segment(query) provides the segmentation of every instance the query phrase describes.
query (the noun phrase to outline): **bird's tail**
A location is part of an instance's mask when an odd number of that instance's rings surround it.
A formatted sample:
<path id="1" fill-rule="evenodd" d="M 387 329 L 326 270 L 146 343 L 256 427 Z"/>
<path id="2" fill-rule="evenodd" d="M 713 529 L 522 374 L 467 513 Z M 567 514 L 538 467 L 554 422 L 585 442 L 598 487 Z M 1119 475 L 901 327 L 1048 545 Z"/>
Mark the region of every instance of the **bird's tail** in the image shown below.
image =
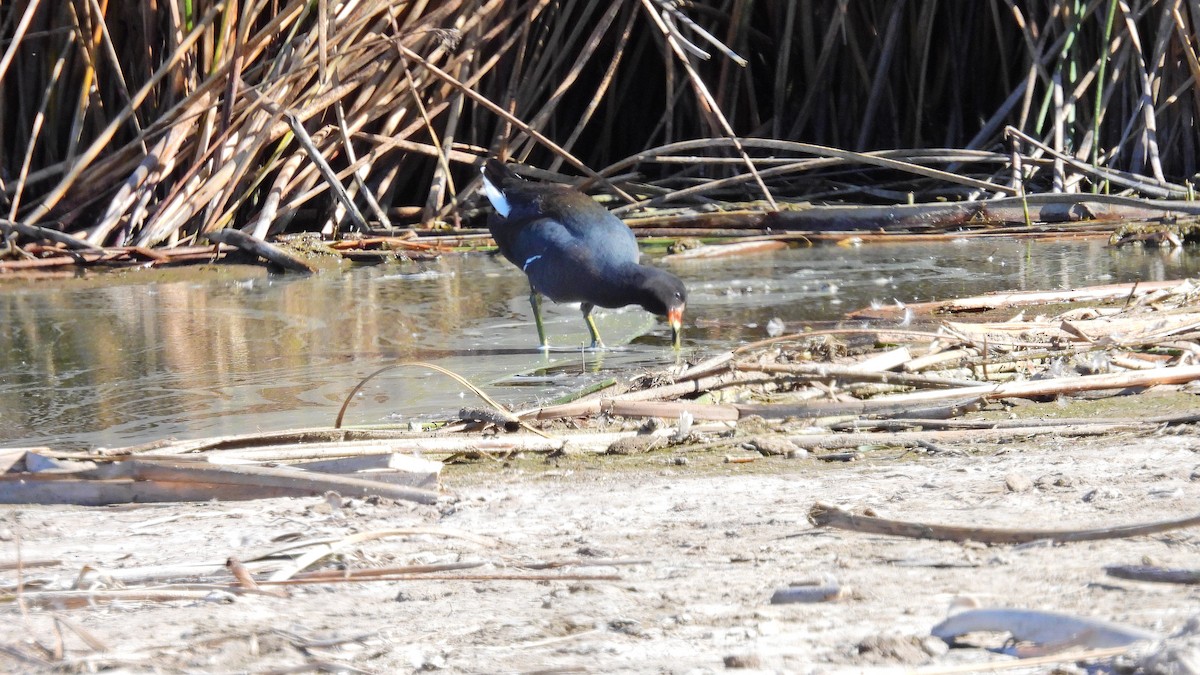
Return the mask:
<path id="1" fill-rule="evenodd" d="M 503 163 L 495 159 L 489 158 L 481 169 L 483 177 L 483 184 L 484 192 L 495 210 L 503 217 L 507 217 L 510 210 L 510 205 L 503 189 L 522 180 L 516 174 Z"/>
<path id="2" fill-rule="evenodd" d="M 500 189 L 510 184 L 523 181 L 523 180 L 504 163 L 495 159 L 489 158 L 481 169 L 484 178 Z"/>

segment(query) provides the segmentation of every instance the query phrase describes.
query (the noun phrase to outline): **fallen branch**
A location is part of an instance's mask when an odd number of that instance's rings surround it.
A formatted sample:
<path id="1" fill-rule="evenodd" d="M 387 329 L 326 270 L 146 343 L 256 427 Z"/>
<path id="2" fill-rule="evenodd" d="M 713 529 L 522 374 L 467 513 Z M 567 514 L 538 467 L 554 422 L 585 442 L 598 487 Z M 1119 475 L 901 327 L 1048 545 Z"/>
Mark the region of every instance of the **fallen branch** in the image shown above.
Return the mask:
<path id="1" fill-rule="evenodd" d="M 784 374 L 796 379 L 819 380 L 838 380 L 843 383 L 856 382 L 871 382 L 916 387 L 945 388 L 957 388 L 978 386 L 978 382 L 899 372 L 862 370 L 858 365 L 840 365 L 820 363 L 782 364 L 767 364 L 739 363 L 732 366 L 734 370 Z"/>
<path id="2" fill-rule="evenodd" d="M 287 467 L 212 465 L 202 461 L 129 459 L 118 461 L 92 469 L 63 473 L 43 472 L 0 475 L 0 503 L 69 503 L 85 505 L 154 501 L 206 501 L 210 499 L 256 499 L 277 496 L 312 496 L 334 491 L 345 496 L 365 497 L 373 495 L 393 499 L 429 504 L 437 502 L 438 492 L 340 475 L 314 473 Z"/>
<path id="3" fill-rule="evenodd" d="M 234 246 L 249 253 L 263 258 L 286 270 L 309 274 L 315 272 L 315 268 L 302 259 L 272 244 L 236 229 L 229 228 L 206 233 L 205 237 L 215 243 L 222 243 Z"/>
<path id="4" fill-rule="evenodd" d="M 261 585 L 273 586 L 278 585 L 306 585 L 326 583 L 377 581 L 532 581 L 536 582 L 557 581 L 622 581 L 624 577 L 615 574 L 593 575 L 565 574 L 494 574 L 460 575 L 400 574 L 382 574 L 378 576 L 346 578 L 342 577 L 316 578 L 311 579 L 301 578 L 261 581 Z"/>
<path id="5" fill-rule="evenodd" d="M 176 601 L 197 602 L 221 600 L 220 594 L 224 592 L 230 600 L 236 594 L 244 590 L 234 586 L 226 587 L 214 587 L 205 589 L 191 588 L 122 589 L 98 591 L 84 590 L 23 592 L 19 594 L 19 600 L 28 607 L 42 609 L 72 609 L 114 602 L 169 602 Z M 0 594 L 0 604 L 15 603 L 18 599 L 18 594 Z"/>
<path id="6" fill-rule="evenodd" d="M 1176 366 L 1155 369 L 1096 375 L 1054 378 L 1041 380 L 1008 382 L 994 385 L 986 384 L 954 389 L 906 393 L 872 399 L 877 401 L 910 402 L 941 400 L 951 397 L 981 396 L 989 400 L 1008 398 L 1032 398 L 1100 390 L 1137 388 L 1168 384 L 1183 384 L 1200 378 L 1200 366 Z"/>
<path id="7" fill-rule="evenodd" d="M 935 525 L 856 515 L 838 507 L 817 502 L 810 510 L 808 518 L 815 527 L 829 527 L 867 533 L 911 538 L 961 542 L 970 541 L 988 544 L 1021 544 L 1035 541 L 1072 542 L 1127 538 L 1192 527 L 1200 525 L 1200 515 L 1182 519 L 1143 524 L 1079 530 L 1024 530 Z"/>
<path id="8" fill-rule="evenodd" d="M 49 241 L 66 245 L 69 249 L 98 251 L 102 249 L 92 244 L 87 241 L 54 229 L 33 225 L 29 225 L 2 219 L 0 219 L 0 232 L 4 232 L 10 229 L 23 236 L 38 240 Z"/>
<path id="9" fill-rule="evenodd" d="M 1104 567 L 1106 574 L 1118 578 L 1140 581 L 1189 585 L 1200 585 L 1200 569 L 1174 569 L 1148 565 L 1119 565 Z"/>

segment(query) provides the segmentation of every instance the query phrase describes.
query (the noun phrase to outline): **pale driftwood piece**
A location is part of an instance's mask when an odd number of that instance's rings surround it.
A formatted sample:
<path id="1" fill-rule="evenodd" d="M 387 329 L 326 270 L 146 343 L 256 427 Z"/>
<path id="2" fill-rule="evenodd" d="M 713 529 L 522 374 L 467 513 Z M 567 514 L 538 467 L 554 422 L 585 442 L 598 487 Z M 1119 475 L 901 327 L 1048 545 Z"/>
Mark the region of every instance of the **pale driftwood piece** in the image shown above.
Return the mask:
<path id="1" fill-rule="evenodd" d="M 45 472 L 66 474 L 96 468 L 96 462 L 87 460 L 68 460 L 54 457 L 45 453 L 33 451 L 27 451 L 23 458 L 23 468 L 24 472 L 37 473 Z M 13 471 L 11 465 L 8 470 Z"/>
<path id="2" fill-rule="evenodd" d="M 697 364 L 687 369 L 675 377 L 677 382 L 695 379 L 701 376 L 708 375 L 721 369 L 734 358 L 734 352 L 728 351 L 716 355 Z"/>
<path id="3" fill-rule="evenodd" d="M 65 591 L 46 591 L 24 592 L 20 594 L 21 601 L 28 607 L 40 609 L 55 610 L 72 609 L 113 602 L 170 602 L 174 601 L 201 602 L 208 600 L 215 600 L 214 596 L 224 592 L 228 598 L 234 595 L 240 590 L 235 587 L 214 587 L 206 589 L 165 587 L 154 589 L 75 590 Z M 9 598 L 0 598 L 0 605 L 6 600 L 15 603 L 16 595 Z"/>
<path id="4" fill-rule="evenodd" d="M 978 355 L 978 350 L 973 348 L 954 348 L 917 357 L 902 365 L 902 369 L 906 372 L 916 372 L 955 361 L 971 358 Z"/>
<path id="5" fill-rule="evenodd" d="M 515 433 L 492 437 L 459 435 L 455 436 L 413 436 L 396 438 L 384 446 L 368 442 L 356 447 L 352 443 L 317 446 L 302 445 L 291 447 L 253 447 L 215 452 L 210 451 L 210 457 L 217 457 L 215 461 L 242 460 L 257 462 L 289 462 L 307 459 L 323 459 L 390 454 L 399 450 L 429 454 L 452 454 L 469 453 L 500 454 L 518 452 L 546 452 L 559 450 L 568 442 L 576 451 L 601 452 L 618 439 L 636 435 L 635 431 L 623 432 L 596 432 L 567 434 L 551 439 L 526 433 Z M 179 455 L 170 448 L 161 448 L 162 456 Z M 670 430 L 660 430 L 659 435 L 670 435 Z"/>
<path id="6" fill-rule="evenodd" d="M 1010 382 L 994 385 L 990 384 L 946 390 L 913 392 L 882 397 L 874 400 L 894 402 L 914 402 L 938 400 L 950 397 L 980 396 L 990 400 L 1009 398 L 1026 398 L 1056 395 L 1098 390 L 1136 388 L 1165 384 L 1183 384 L 1200 378 L 1200 366 L 1176 366 L 1150 370 L 1030 381 Z"/>
<path id="7" fill-rule="evenodd" d="M 543 420 L 603 414 L 651 417 L 677 417 L 679 412 L 686 410 L 698 420 L 732 421 L 748 415 L 756 415 L 769 418 L 799 417 L 817 418 L 852 415 L 907 416 L 956 416 L 978 408 L 984 398 L 977 395 L 939 398 L 929 404 L 902 402 L 894 402 L 889 398 L 842 402 L 813 401 L 800 403 L 715 405 L 698 403 L 639 401 L 627 398 L 601 398 L 542 408 L 521 413 L 522 417 Z M 896 374 L 899 377 L 922 377 Z M 737 410 L 736 417 L 731 409 Z"/>
<path id="8" fill-rule="evenodd" d="M 1185 282 L 1185 280 L 1168 280 L 1155 282 L 1143 282 L 1101 285 L 1063 291 L 998 292 L 965 298 L 923 304 L 928 304 L 939 311 L 953 312 L 981 311 L 1013 306 L 1094 301 L 1120 299 L 1140 296 L 1155 291 L 1173 288 Z"/>
<path id="9" fill-rule="evenodd" d="M 81 571 L 75 579 L 75 588 L 87 587 L 104 580 L 117 581 L 126 586 L 159 582 L 163 582 L 185 578 L 195 581 L 208 579 L 213 580 L 226 578 L 227 570 L 226 565 L 227 561 L 213 561 L 203 563 L 187 563 L 171 565 L 155 565 L 138 567 L 108 568 L 89 566 Z"/>
<path id="10" fill-rule="evenodd" d="M 246 486 L 249 495 L 258 487 L 273 487 L 293 490 L 295 496 L 324 494 L 329 491 L 335 491 L 344 496 L 362 497 L 375 496 L 427 504 L 435 503 L 439 495 L 436 491 L 393 485 L 346 476 L 315 474 L 292 468 L 255 466 L 222 466 L 190 461 L 154 460 L 124 460 L 96 470 L 97 477 L 178 482 L 197 481 L 231 485 Z"/>
<path id="11" fill-rule="evenodd" d="M 683 402 L 629 401 L 608 399 L 601 402 L 600 412 L 607 415 L 637 417 L 656 417 L 670 419 L 676 419 L 685 412 L 691 415 L 694 420 L 719 421 L 736 421 L 741 416 L 737 408 L 729 405 L 701 404 Z"/>
<path id="12" fill-rule="evenodd" d="M 433 581 L 527 581 L 539 582 L 556 581 L 621 581 L 625 578 L 616 574 L 589 575 L 583 574 L 488 574 L 460 575 L 440 574 L 436 575 L 424 574 L 393 574 L 362 578 L 349 578 L 335 577 L 312 579 L 296 578 L 280 580 L 267 580 L 259 583 L 270 586 L 305 585 L 328 583 L 375 581 L 385 582 L 396 581 L 421 581 L 427 583 Z"/>
<path id="13" fill-rule="evenodd" d="M 479 568 L 489 564 L 485 561 L 472 561 L 467 562 L 421 565 L 411 565 L 382 568 L 352 569 L 336 569 L 318 570 L 294 574 L 290 580 L 318 581 L 331 579 L 336 580 L 359 580 L 390 576 L 421 574 L 432 574 L 442 572 Z"/>
<path id="14" fill-rule="evenodd" d="M 978 409 L 983 401 L 982 396 L 948 397 L 938 400 L 931 405 L 920 404 L 916 405 L 906 402 L 895 403 L 886 397 L 859 401 L 837 402 L 818 401 L 772 404 L 733 404 L 739 411 L 742 417 L 753 415 L 774 419 L 790 417 L 815 418 L 868 415 L 882 417 L 936 415 L 956 416 Z"/>
<path id="15" fill-rule="evenodd" d="M 599 398 L 608 398 L 616 400 L 637 401 L 672 399 L 694 393 L 701 394 L 736 384 L 753 384 L 770 382 L 771 379 L 757 373 L 744 373 L 729 372 L 647 389 L 629 391 L 615 395 L 606 395 L 601 393 L 593 397 L 587 397 L 583 400 Z"/>
<path id="16" fill-rule="evenodd" d="M 267 432 L 157 443 L 150 446 L 114 449 L 107 452 L 109 456 L 137 455 L 154 457 L 204 453 L 219 462 L 224 457 L 254 459 L 245 452 L 258 452 L 257 458 L 263 461 L 292 461 L 304 459 L 385 455 L 404 452 L 412 441 L 436 440 L 444 437 L 415 432 L 408 429 L 364 429 L 323 427 L 280 432 Z"/>
<path id="17" fill-rule="evenodd" d="M 561 405 L 535 408 L 517 413 L 522 420 L 533 419 L 544 420 L 599 414 L 602 401 L 616 400 L 629 401 L 642 401 L 660 399 L 672 399 L 694 393 L 703 393 L 734 384 L 744 384 L 770 382 L 771 378 L 759 373 L 725 373 L 658 387 L 627 392 L 616 396 L 601 394 L 594 396 L 587 396 L 577 401 Z"/>
<path id="18" fill-rule="evenodd" d="M 290 465 L 308 471 L 333 474 L 348 474 L 364 479 L 436 490 L 443 463 L 406 454 L 393 453 L 384 455 L 371 455 L 302 462 Z M 218 463 L 215 458 L 210 457 L 209 462 Z"/>
<path id="19" fill-rule="evenodd" d="M 43 474 L 17 474 L 10 476 L 0 476 L 0 504 L 66 504 L 82 506 L 105 506 L 115 504 L 173 502 L 231 501 L 248 498 L 245 486 L 199 482 L 185 482 L 48 478 Z M 261 499 L 296 496 L 295 490 L 281 488 L 259 487 L 254 490 L 253 499 Z"/>
<path id="20" fill-rule="evenodd" d="M 960 380 L 908 373 L 891 372 L 885 369 L 875 370 L 863 369 L 856 365 L 844 365 L 809 363 L 785 364 L 749 364 L 738 363 L 733 366 L 737 370 L 762 372 L 788 375 L 792 377 L 823 380 L 836 379 L 844 382 L 870 382 L 918 387 L 957 388 L 980 386 L 978 382 L 971 380 Z"/>
<path id="21" fill-rule="evenodd" d="M 1116 565 L 1104 567 L 1106 574 L 1117 578 L 1149 582 L 1188 585 L 1200 585 L 1200 569 L 1165 568 L 1151 565 Z"/>
<path id="22" fill-rule="evenodd" d="M 766 253 L 788 248 L 788 244 L 782 241 L 768 240 L 746 242 L 703 246 L 685 251 L 664 256 L 661 260 L 665 263 L 704 260 L 723 257 L 740 256 Z"/>
<path id="23" fill-rule="evenodd" d="M 226 228 L 205 233 L 204 237 L 215 243 L 222 243 L 233 246 L 266 259 L 284 269 L 309 274 L 316 272 L 315 268 L 302 259 L 276 246 L 236 229 Z"/>
<path id="24" fill-rule="evenodd" d="M 1078 530 L 1024 530 L 936 525 L 856 515 L 838 507 L 817 502 L 810 510 L 808 518 L 815 527 L 831 527 L 860 532 L 920 539 L 951 541 L 971 541 L 990 544 L 1021 544 L 1036 541 L 1066 542 L 1089 541 L 1135 537 L 1200 525 L 1200 515 L 1182 519 L 1142 524 Z"/>
<path id="25" fill-rule="evenodd" d="M 148 460 L 123 460 L 89 470 L 68 473 L 0 474 L 0 503 L 65 503 L 97 505 L 134 501 L 206 501 L 210 499 L 256 499 L 269 497 L 319 495 L 332 490 L 344 495 L 364 497 L 370 495 L 429 504 L 436 503 L 438 492 L 343 476 L 314 474 L 296 469 L 253 466 L 216 466 L 196 461 Z"/>
<path id="26" fill-rule="evenodd" d="M 775 590 L 770 599 L 770 604 L 816 603 L 836 600 L 843 596 L 843 589 L 832 575 L 825 575 L 823 579 L 804 583 L 792 584 Z"/>
<path id="27" fill-rule="evenodd" d="M 960 312 L 979 312 L 1005 307 L 1015 307 L 1048 303 L 1066 303 L 1078 301 L 1122 300 L 1126 298 L 1139 298 L 1154 292 L 1173 289 L 1188 282 L 1183 279 L 1160 281 L 1145 281 L 1132 283 L 1099 285 L 1066 291 L 1035 291 L 1021 292 L 1003 291 L 957 299 L 909 303 L 902 308 L 887 306 L 878 309 L 864 308 L 849 313 L 848 318 L 897 318 L 905 312 L 910 311 L 920 315 Z M 954 336 L 945 335 L 941 337 L 950 338 Z"/>
<path id="28" fill-rule="evenodd" d="M 877 403 L 873 400 L 845 402 L 812 402 L 789 404 L 734 404 L 730 405 L 708 404 L 674 401 L 636 401 L 621 399 L 601 399 L 579 403 L 544 408 L 536 412 L 536 418 L 541 420 L 602 414 L 631 417 L 654 417 L 674 419 L 686 411 L 696 420 L 719 421 L 735 421 L 748 415 L 756 415 L 769 418 L 798 417 L 817 418 L 852 415 L 924 414 L 933 412 L 929 406 L 919 407 L 908 404 L 895 405 L 889 401 Z M 933 406 L 951 416 L 977 409 L 980 396 L 946 401 L 941 405 Z"/>
<path id="29" fill-rule="evenodd" d="M 959 635 L 974 632 L 994 632 L 1009 633 L 1015 641 L 1035 643 L 1049 647 L 1062 648 L 1072 647 L 1103 648 L 1124 647 L 1137 642 L 1161 639 L 1161 635 L 1135 627 L 1102 620 L 1055 612 L 1000 608 L 968 610 L 951 615 L 931 629 L 932 635 L 950 643 Z"/>
<path id="30" fill-rule="evenodd" d="M 124 250 L 114 249 L 106 249 L 101 251 L 86 250 L 69 254 L 63 253 L 54 257 L 30 259 L 0 261 L 0 272 L 26 271 L 54 267 L 59 267 L 115 261 L 128 255 Z"/>
<path id="31" fill-rule="evenodd" d="M 57 230 L 39 226 L 20 223 L 0 218 L 0 232 L 6 229 L 11 229 L 19 234 L 30 238 L 62 244 L 73 250 L 103 251 L 102 248 L 87 241 Z"/>
<path id="32" fill-rule="evenodd" d="M 984 402 L 982 398 L 968 398 L 938 403 L 929 406 L 913 407 L 906 405 L 898 408 L 890 405 L 874 406 L 866 406 L 864 414 L 870 419 L 901 418 L 916 417 L 920 418 L 941 419 L 957 418 L 970 412 L 976 412 L 982 409 Z"/>
<path id="33" fill-rule="evenodd" d="M 6 561 L 0 560 L 0 571 L 23 569 L 30 569 L 44 567 L 52 567 L 60 565 L 63 561 L 56 559 L 27 559 L 29 560 Z"/>
<path id="34" fill-rule="evenodd" d="M 567 560 L 535 563 L 531 562 L 514 562 L 508 566 L 531 570 L 556 569 L 567 567 L 601 567 L 647 565 L 654 561 L 648 559 L 633 559 L 582 558 Z"/>
<path id="35" fill-rule="evenodd" d="M 894 432 L 920 428 L 926 430 L 963 430 L 967 429 L 994 430 L 1071 427 L 1098 425 L 1122 428 L 1134 423 L 1139 425 L 1138 429 L 1148 430 L 1153 426 L 1186 424 L 1200 422 L 1200 412 L 1180 415 L 1166 415 L 1138 419 L 1134 422 L 1126 418 L 1069 418 L 1035 419 L 969 420 L 913 417 L 882 420 L 857 420 L 830 425 L 833 430 L 861 431 L 872 429 Z"/>
<path id="36" fill-rule="evenodd" d="M 846 364 L 846 367 L 856 372 L 879 372 L 888 371 L 900 366 L 912 358 L 909 348 L 903 346 L 872 355 L 856 363 Z"/>
<path id="37" fill-rule="evenodd" d="M 259 462 L 281 462 L 314 459 L 377 456 L 383 454 L 391 454 L 398 450 L 410 452 L 451 454 L 469 452 L 492 453 L 505 453 L 525 451 L 535 452 L 553 450 L 563 446 L 561 441 L 528 434 L 509 434 L 495 437 L 465 436 L 441 436 L 398 439 L 387 447 L 393 449 L 387 453 L 380 452 L 378 444 L 365 444 L 361 453 L 348 452 L 341 444 L 332 444 L 321 447 L 308 446 L 255 448 L 221 451 L 220 456 Z M 611 434 L 598 434 L 605 437 Z"/>
<path id="38" fill-rule="evenodd" d="M 1009 342 L 1016 336 L 1028 341 L 1036 339 L 1046 343 L 1065 341 L 1124 346 L 1158 343 L 1175 335 L 1192 331 L 1200 326 L 1200 313 L 1189 309 L 1116 317 L 1104 317 L 1066 321 L 1057 318 L 1000 322 L 974 323 L 947 321 L 944 325 L 958 336 L 979 344 L 984 341 Z"/>

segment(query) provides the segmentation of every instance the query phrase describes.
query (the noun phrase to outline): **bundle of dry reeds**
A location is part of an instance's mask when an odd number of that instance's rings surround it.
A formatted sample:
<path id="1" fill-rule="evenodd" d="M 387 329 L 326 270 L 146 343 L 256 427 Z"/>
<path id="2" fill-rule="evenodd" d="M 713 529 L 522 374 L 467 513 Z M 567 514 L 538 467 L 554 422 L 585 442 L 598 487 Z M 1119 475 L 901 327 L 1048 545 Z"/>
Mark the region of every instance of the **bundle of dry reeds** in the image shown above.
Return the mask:
<path id="1" fill-rule="evenodd" d="M 570 173 L 608 176 L 617 195 L 647 199 L 762 201 L 770 209 L 782 198 L 884 202 L 1096 189 L 1167 198 L 1188 197 L 1200 146 L 1194 126 L 1200 108 L 1197 4 L 1163 0 L 1062 0 L 1050 3 L 997 0 L 989 3 L 600 0 L 167 0 L 16 0 L 0 4 L 0 217 L 74 234 L 81 246 L 189 244 L 210 230 L 238 226 L 260 237 L 292 229 L 338 233 L 372 224 L 452 223 L 480 156 L 500 153 L 557 172 L 568 163 Z"/>

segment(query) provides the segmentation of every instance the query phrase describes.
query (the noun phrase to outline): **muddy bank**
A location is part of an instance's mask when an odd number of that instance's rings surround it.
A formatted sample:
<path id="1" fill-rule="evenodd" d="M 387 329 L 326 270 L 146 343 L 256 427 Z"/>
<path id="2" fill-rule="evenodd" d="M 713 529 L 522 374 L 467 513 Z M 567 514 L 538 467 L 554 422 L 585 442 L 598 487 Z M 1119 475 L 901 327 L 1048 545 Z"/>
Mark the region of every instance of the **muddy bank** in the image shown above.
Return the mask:
<path id="1" fill-rule="evenodd" d="M 805 516 L 814 501 L 905 519 L 1003 527 L 1085 527 L 1158 520 L 1189 514 L 1200 501 L 1200 470 L 1195 429 L 1185 424 L 1167 435 L 1152 433 L 991 444 L 958 443 L 935 455 L 887 447 L 865 449 L 859 462 L 827 463 L 810 458 L 760 457 L 751 463 L 727 463 L 727 451 L 680 446 L 626 456 L 537 456 L 448 467 L 442 478 L 447 497 L 436 506 L 320 498 L 114 508 L 2 507 L 0 524 L 7 561 L 22 555 L 25 592 L 71 586 L 85 567 L 101 569 L 81 584 L 98 590 L 144 586 L 111 570 L 178 569 L 173 581 L 231 578 L 223 566 L 229 556 L 244 560 L 293 540 L 329 539 L 398 528 L 429 528 L 427 533 L 367 540 L 340 550 L 320 567 L 328 569 L 481 562 L 485 565 L 437 578 L 285 586 L 286 597 L 211 591 L 192 599 L 157 602 L 132 599 L 59 610 L 7 602 L 0 637 L 7 669 L 34 671 L 99 668 L 203 672 L 361 669 L 366 672 L 707 672 L 741 664 L 769 671 L 807 672 L 876 666 L 942 666 L 1012 659 L 977 649 L 950 649 L 928 634 L 956 598 L 969 597 L 984 605 L 1044 609 L 1098 617 L 1165 634 L 1178 630 L 1193 614 L 1200 596 L 1196 588 L 1107 578 L 1104 566 L 1150 562 L 1167 567 L 1193 567 L 1200 541 L 1194 529 L 1132 539 L 1061 545 L 996 546 L 903 539 L 813 528 Z M 844 589 L 836 601 L 804 605 L 770 605 L 770 596 L 780 586 L 829 575 Z M 1179 401 L 1150 394 L 1135 398 L 1146 416 Z M 1055 416 L 1063 410 L 1051 402 L 1026 413 Z"/>

